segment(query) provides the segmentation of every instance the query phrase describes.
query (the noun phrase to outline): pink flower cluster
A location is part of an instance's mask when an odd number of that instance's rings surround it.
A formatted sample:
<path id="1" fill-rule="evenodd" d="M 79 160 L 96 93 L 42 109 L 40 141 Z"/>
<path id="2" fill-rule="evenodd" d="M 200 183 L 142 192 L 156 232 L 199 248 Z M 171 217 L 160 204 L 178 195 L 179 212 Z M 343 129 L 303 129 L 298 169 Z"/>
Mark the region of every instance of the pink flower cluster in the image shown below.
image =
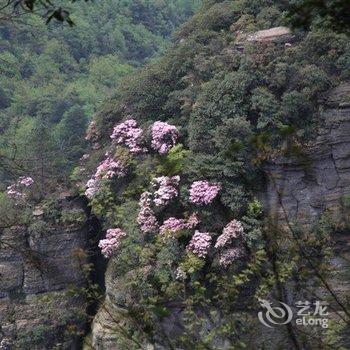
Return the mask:
<path id="1" fill-rule="evenodd" d="M 144 233 L 153 233 L 157 231 L 159 227 L 157 219 L 154 212 L 152 208 L 152 202 L 151 195 L 153 195 L 149 192 L 144 192 L 141 196 L 139 203 L 140 209 L 137 219 L 137 221 L 140 226 L 141 231 Z"/>
<path id="2" fill-rule="evenodd" d="M 25 187 L 29 187 L 33 185 L 34 184 L 34 180 L 30 177 L 28 177 L 22 176 L 24 177 L 20 177 L 18 181 L 19 184 L 25 186 Z"/>
<path id="3" fill-rule="evenodd" d="M 224 247 L 234 239 L 240 237 L 244 232 L 243 226 L 242 225 L 240 221 L 236 220 L 232 220 L 231 222 L 227 224 L 223 230 L 223 232 L 218 238 L 215 245 L 215 248 L 220 248 Z"/>
<path id="4" fill-rule="evenodd" d="M 199 225 L 200 221 L 200 220 L 197 215 L 198 214 L 195 213 L 191 214 L 189 218 L 188 217 L 186 225 L 187 227 L 185 228 L 189 229 L 192 229 Z"/>
<path id="5" fill-rule="evenodd" d="M 145 151 L 146 149 L 142 147 L 143 135 L 143 130 L 137 126 L 137 122 L 133 119 L 129 119 L 124 122 L 115 126 L 111 138 L 118 144 L 122 144 L 129 148 L 131 153 L 139 153 Z"/>
<path id="6" fill-rule="evenodd" d="M 86 189 L 85 194 L 87 198 L 91 199 L 99 192 L 101 185 L 99 179 L 92 178 L 87 182 L 86 187 Z"/>
<path id="7" fill-rule="evenodd" d="M 126 233 L 120 229 L 118 228 L 114 228 L 116 229 L 111 229 L 107 230 L 106 237 L 105 239 L 99 241 L 99 248 L 101 248 L 101 251 L 103 255 L 107 258 L 109 258 L 117 251 L 121 244 L 121 240 L 126 236 Z"/>
<path id="8" fill-rule="evenodd" d="M 154 202 L 156 206 L 164 206 L 168 205 L 173 198 L 178 196 L 178 192 L 177 188 L 179 184 L 180 178 L 180 176 L 176 176 L 170 177 L 162 176 L 160 177 L 154 178 L 152 182 L 153 186 L 158 188 L 154 193 Z"/>
<path id="9" fill-rule="evenodd" d="M 127 171 L 126 167 L 123 162 L 117 160 L 113 160 L 110 156 L 103 161 L 99 165 L 93 177 L 87 182 L 86 187 L 85 195 L 90 199 L 91 199 L 97 194 L 101 187 L 101 181 L 99 180 L 106 179 L 110 179 L 116 176 L 119 177 L 123 177 L 126 175 Z"/>
<path id="10" fill-rule="evenodd" d="M 11 198 L 22 198 L 24 196 L 22 192 L 19 190 L 17 188 L 16 184 L 13 184 L 7 187 L 7 195 Z"/>
<path id="11" fill-rule="evenodd" d="M 151 145 L 154 150 L 158 151 L 159 154 L 163 155 L 168 153 L 170 149 L 174 146 L 178 137 L 178 132 L 176 127 L 165 122 L 157 121 L 152 125 L 151 129 L 152 141 Z"/>
<path id="12" fill-rule="evenodd" d="M 182 230 L 191 229 L 195 228 L 200 222 L 196 214 L 192 214 L 187 221 L 183 219 L 178 219 L 174 217 L 171 217 L 164 221 L 163 225 L 160 228 L 160 233 L 161 235 L 165 235 L 169 234 L 173 237 L 180 231 Z"/>
<path id="13" fill-rule="evenodd" d="M 210 204 L 215 198 L 218 194 L 221 188 L 220 185 L 216 184 L 211 184 L 207 181 L 196 181 L 192 183 L 190 190 L 190 201 L 193 203 L 201 205 L 204 204 Z"/>
<path id="14" fill-rule="evenodd" d="M 17 181 L 17 182 L 7 187 L 7 195 L 12 198 L 16 199 L 17 198 L 24 198 L 25 196 L 24 192 L 23 191 L 24 189 L 30 187 L 34 184 L 34 180 L 30 177 L 22 176 Z"/>
<path id="15" fill-rule="evenodd" d="M 186 250 L 191 252 L 198 256 L 199 257 L 206 257 L 209 251 L 211 243 L 212 238 L 209 233 L 204 233 L 197 231 L 195 231 L 195 233 L 192 238 L 187 247 Z"/>
<path id="16" fill-rule="evenodd" d="M 220 255 L 220 257 L 219 261 L 220 265 L 226 268 L 234 262 L 237 258 L 241 257 L 244 253 L 242 248 L 240 247 L 236 247 L 228 249 Z"/>
<path id="17" fill-rule="evenodd" d="M 126 174 L 126 168 L 125 166 L 122 162 L 118 160 L 116 161 L 109 157 L 100 163 L 97 169 L 95 174 L 95 178 L 106 179 L 110 179 L 114 177 L 115 176 L 120 177 L 124 177 Z"/>
<path id="18" fill-rule="evenodd" d="M 160 234 L 163 235 L 170 234 L 173 236 L 180 231 L 186 229 L 186 223 L 184 219 L 178 219 L 174 217 L 171 217 L 166 220 L 165 220 L 163 224 L 160 228 Z"/>

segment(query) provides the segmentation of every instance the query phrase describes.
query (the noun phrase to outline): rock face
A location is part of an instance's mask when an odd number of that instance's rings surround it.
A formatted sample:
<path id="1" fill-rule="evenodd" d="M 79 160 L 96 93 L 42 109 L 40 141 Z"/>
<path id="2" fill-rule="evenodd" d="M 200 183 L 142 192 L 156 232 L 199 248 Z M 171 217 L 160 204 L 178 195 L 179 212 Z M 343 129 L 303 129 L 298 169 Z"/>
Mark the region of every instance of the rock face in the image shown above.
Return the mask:
<path id="1" fill-rule="evenodd" d="M 263 196 L 263 200 L 270 213 L 276 214 L 279 220 L 284 220 L 283 206 L 290 220 L 309 223 L 318 216 L 326 209 L 341 209 L 344 204 L 350 197 L 350 84 L 345 84 L 333 90 L 323 98 L 323 107 L 320 112 L 321 126 L 317 137 L 308 149 L 304 150 L 302 156 L 278 159 L 267 170 L 270 175 L 270 179 L 267 190 Z"/>
<path id="2" fill-rule="evenodd" d="M 244 47 L 246 42 L 256 44 L 261 44 L 268 43 L 279 45 L 283 44 L 287 47 L 293 45 L 290 43 L 294 41 L 294 36 L 289 28 L 285 27 L 275 27 L 268 29 L 259 31 L 249 34 L 242 31 L 235 32 L 236 35 L 235 46 L 238 51 L 244 51 Z"/>
<path id="3" fill-rule="evenodd" d="M 350 197 L 350 84 L 345 84 L 333 90 L 323 97 L 321 115 L 321 127 L 317 137 L 311 144 L 302 157 L 279 158 L 267 170 L 270 175 L 267 188 L 261 198 L 269 212 L 280 221 L 284 221 L 284 212 L 281 206 L 281 202 L 290 220 L 308 223 L 320 216 L 327 209 L 335 209 L 339 213 L 345 200 Z M 121 316 L 125 311 L 115 301 L 123 288 L 123 281 L 113 278 L 113 267 L 110 263 L 106 276 L 106 297 L 104 305 L 98 312 L 93 322 L 91 336 L 86 349 L 106 349 L 121 350 L 124 346 L 118 345 L 117 324 L 122 321 Z M 342 295 L 347 295 L 350 289 L 349 283 L 345 284 L 344 281 L 349 280 L 345 272 L 349 270 L 349 265 L 343 257 L 350 256 L 350 238 L 348 234 L 335 238 L 335 251 L 342 250 L 342 257 L 338 256 L 333 262 L 334 266 L 339 272 L 331 282 L 334 289 Z M 266 329 L 262 329 L 261 324 L 256 323 L 252 339 L 258 342 L 264 339 L 269 349 L 278 348 L 277 343 L 282 341 L 288 336 L 280 332 L 271 334 Z M 181 334 L 181 328 L 177 327 L 177 319 L 175 315 L 168 323 L 170 329 L 169 334 L 173 331 Z M 164 349 L 159 345 L 148 347 L 152 349 Z M 251 344 L 251 348 L 260 348 L 261 344 Z M 225 345 L 219 348 L 225 349 Z"/>
<path id="4" fill-rule="evenodd" d="M 274 27 L 276 28 L 272 28 L 255 32 L 254 34 L 248 35 L 247 40 L 249 42 L 266 42 L 283 43 L 290 42 L 293 38 L 293 36 L 290 29 L 286 27 Z"/>
<path id="5" fill-rule="evenodd" d="M 0 349 L 45 349 L 74 347 L 74 343 L 70 340 L 63 344 L 62 336 L 68 325 L 79 323 L 75 314 L 83 305 L 81 299 L 71 296 L 68 292 L 70 285 L 77 287 L 82 285 L 85 280 L 81 267 L 85 262 L 84 255 L 79 253 L 86 248 L 86 217 L 80 202 L 76 200 L 61 199 L 55 208 L 61 217 L 57 218 L 54 213 L 48 214 L 49 209 L 35 208 L 33 215 L 33 221 L 29 228 L 20 227 L 2 232 L 1 237 L 3 244 L 0 251 Z"/>

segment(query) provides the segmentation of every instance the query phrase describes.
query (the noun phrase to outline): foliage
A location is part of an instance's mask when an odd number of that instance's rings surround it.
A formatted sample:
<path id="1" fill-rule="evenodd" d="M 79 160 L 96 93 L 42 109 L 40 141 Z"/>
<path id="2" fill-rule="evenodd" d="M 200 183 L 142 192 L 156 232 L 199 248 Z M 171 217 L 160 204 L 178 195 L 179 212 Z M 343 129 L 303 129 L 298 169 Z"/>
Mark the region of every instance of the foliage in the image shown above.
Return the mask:
<path id="1" fill-rule="evenodd" d="M 166 348 L 202 349 L 215 348 L 255 348 L 247 343 L 249 330 L 257 327 L 253 320 L 241 322 L 242 310 L 248 313 L 256 309 L 258 298 L 270 295 L 285 301 L 290 288 L 297 293 L 304 285 L 311 288 L 304 293 L 310 298 L 322 287 L 343 312 L 336 315 L 348 322 L 348 303 L 339 300 L 327 283 L 327 278 L 332 275 L 330 233 L 334 228 L 326 213 L 316 225 L 305 228 L 286 219 L 283 226 L 266 215 L 256 197 L 264 188 L 266 177 L 266 161 L 299 150 L 312 140 L 318 128 L 319 96 L 349 76 L 349 47 L 347 35 L 314 25 L 309 32 L 295 31 L 294 41 L 286 45 L 272 42 L 254 43 L 241 39 L 251 32 L 283 24 L 288 2 L 279 3 L 268 0 L 206 1 L 203 8 L 176 33 L 174 45 L 161 57 L 148 63 L 146 68 L 130 73 L 162 46 L 169 27 L 178 22 L 188 8 L 182 0 L 166 3 L 145 1 L 121 2 L 107 0 L 95 6 L 107 23 L 101 29 L 92 23 L 97 14 L 91 12 L 80 18 L 76 36 L 56 28 L 36 46 L 35 59 L 20 60 L 29 56 L 23 32 L 19 31 L 17 50 L 8 50 L 3 57 L 12 64 L 4 70 L 5 83 L 0 92 L 2 131 L 0 142 L 8 159 L 35 159 L 27 166 L 44 189 L 56 186 L 54 174 L 67 167 L 57 182 L 62 181 L 76 159 L 81 156 L 80 168 L 73 173 L 82 192 L 89 198 L 92 212 L 101 222 L 107 237 L 99 242 L 101 250 L 109 260 L 109 272 L 114 302 L 124 307 L 115 324 L 121 347 L 143 348 L 139 345 L 159 343 Z M 161 336 L 168 317 L 175 317 L 182 331 L 174 337 Z M 307 347 L 313 338 L 302 335 L 294 328 L 287 328 L 289 337 L 280 347 L 290 349 L 295 333 L 302 339 L 303 347 Z M 320 349 L 336 342 L 344 329 L 340 328 L 320 337 Z M 100 109 L 89 125 L 87 136 L 92 148 L 86 154 L 82 132 L 96 108 Z M 162 16 L 174 10 L 176 5 L 181 11 L 168 23 Z M 79 216 L 58 215 L 65 224 L 77 221 Z M 2 39 L 6 45 L 12 31 L 2 28 Z M 118 88 L 107 102 L 101 103 L 103 97 L 111 92 L 116 83 Z M 57 32 L 66 40 L 62 43 Z"/>
<path id="2" fill-rule="evenodd" d="M 95 136 L 92 145 L 100 144 L 105 150 L 110 148 L 110 136 L 114 129 L 132 117 L 144 132 L 148 153 L 134 154 L 130 174 L 122 179 L 113 178 L 103 183 L 100 191 L 90 203 L 94 212 L 100 217 L 106 230 L 112 227 L 119 227 L 126 235 L 110 262 L 113 280 L 123 280 L 122 297 L 124 307 L 132 317 L 128 325 L 142 330 L 136 339 L 143 343 L 160 341 L 165 348 L 203 349 L 208 348 L 222 348 L 225 342 L 233 348 L 250 347 L 245 344 L 249 328 L 257 327 L 251 319 L 245 328 L 233 315 L 256 309 L 257 298 L 272 294 L 283 301 L 290 285 L 297 291 L 308 283 L 316 288 L 327 288 L 322 279 L 330 277 L 330 227 L 317 226 L 304 228 L 289 222 L 283 226 L 266 217 L 262 205 L 255 197 L 264 190 L 266 161 L 306 146 L 318 130 L 319 96 L 342 81 L 347 74 L 349 49 L 347 36 L 317 26 L 308 32 L 297 31 L 293 42 L 287 44 L 241 42 L 243 33 L 282 25 L 286 5 L 264 0 L 244 1 L 207 1 L 202 11 L 198 13 L 177 32 L 175 44 L 161 58 L 149 63 L 146 68 L 123 79 L 123 89 L 118 89 L 112 99 L 106 103 L 94 119 Z M 152 178 L 176 176 L 180 178 L 178 194 L 160 208 L 153 204 Z M 168 135 L 167 155 L 148 148 L 153 135 L 146 134 L 156 124 L 177 127 L 177 140 Z M 178 337 L 157 339 L 157 335 L 162 334 L 162 319 L 178 314 L 183 333 Z M 198 212 L 199 221 L 196 228 L 186 226 L 193 211 Z M 205 200 L 189 200 L 203 190 Z M 86 162 L 93 175 L 96 159 Z M 281 347 L 290 348 L 292 341 L 289 337 Z M 327 346 L 327 337 L 321 337 L 320 343 Z M 92 150 L 91 155 L 100 156 Z"/>
<path id="3" fill-rule="evenodd" d="M 0 171 L 1 179 L 7 181 L 21 175 L 31 175 L 37 182 L 42 195 L 51 192 L 59 185 L 67 187 L 69 180 L 68 176 L 79 159 L 85 152 L 87 145 L 84 136 L 88 123 L 105 98 L 109 96 L 120 83 L 121 78 L 134 70 L 159 51 L 163 50 L 173 29 L 190 16 L 199 5 L 199 1 L 174 0 L 165 2 L 151 1 L 134 1 L 106 0 L 87 4 L 73 1 L 54 2 L 38 1 L 20 1 L 18 6 L 24 6 L 27 10 L 36 12 L 37 8 L 48 6 L 47 16 L 52 16 L 55 9 L 68 4 L 72 11 L 72 15 L 65 14 L 64 20 L 69 18 L 77 25 L 72 28 L 53 22 L 46 26 L 41 19 L 35 16 L 24 17 L 19 23 L 0 20 L 0 75 L 2 84 L 0 90 L 0 133 L 1 161 L 6 163 Z M 8 3 L 10 7 L 18 1 Z"/>
<path id="4" fill-rule="evenodd" d="M 350 20 L 349 14 L 350 8 L 350 4 L 345 0 L 329 0 L 327 1 L 303 0 L 292 4 L 287 14 L 287 18 L 292 25 L 296 27 L 302 27 L 306 29 L 316 22 L 316 24 L 325 27 L 329 27 L 341 32 L 345 31 L 349 32 L 350 28 L 349 24 Z"/>

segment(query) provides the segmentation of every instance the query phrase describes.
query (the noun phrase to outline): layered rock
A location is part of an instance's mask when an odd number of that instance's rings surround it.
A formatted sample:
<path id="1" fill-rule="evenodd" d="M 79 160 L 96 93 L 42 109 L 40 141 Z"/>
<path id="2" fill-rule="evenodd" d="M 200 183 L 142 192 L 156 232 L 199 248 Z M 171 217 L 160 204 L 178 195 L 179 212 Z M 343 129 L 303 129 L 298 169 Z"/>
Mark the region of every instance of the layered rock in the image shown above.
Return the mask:
<path id="1" fill-rule="evenodd" d="M 87 236 L 86 223 L 86 216 L 79 201 L 70 199 L 61 199 L 55 208 L 59 214 L 60 218 L 55 218 L 55 213 L 48 214 L 48 208 L 35 208 L 33 215 L 33 221 L 29 227 L 20 227 L 4 230 L 1 235 L 2 246 L 0 252 L 0 349 L 22 349 L 33 348 L 38 349 L 65 348 L 69 346 L 74 350 L 74 336 L 70 336 L 68 341 L 64 344 L 63 334 L 68 328 L 84 321 L 77 318 L 77 313 L 83 306 L 82 300 L 69 292 L 70 286 L 79 287 L 86 281 L 81 267 L 86 263 L 82 250 L 86 249 Z"/>
<path id="2" fill-rule="evenodd" d="M 289 28 L 285 27 L 275 27 L 264 30 L 261 30 L 250 34 L 242 31 L 235 32 L 236 35 L 235 46 L 238 51 L 243 51 L 246 42 L 251 43 L 256 45 L 263 44 L 274 44 L 278 45 L 283 44 L 286 46 L 291 46 L 291 44 L 294 40 L 294 36 Z"/>
<path id="3" fill-rule="evenodd" d="M 309 147 L 304 149 L 301 155 L 292 157 L 282 157 L 276 160 L 267 170 L 270 178 L 267 189 L 263 196 L 263 200 L 267 207 L 269 212 L 277 216 L 279 220 L 285 220 L 285 213 L 291 221 L 310 223 L 327 209 L 339 209 L 337 214 L 341 213 L 344 204 L 350 195 L 350 84 L 343 84 L 323 97 L 323 107 L 320 111 L 320 129 L 315 140 L 311 142 Z"/>
<path id="4" fill-rule="evenodd" d="M 246 40 L 249 42 L 259 43 L 262 42 L 285 43 L 292 41 L 294 37 L 293 36 L 290 29 L 286 27 L 274 27 L 276 28 L 272 28 L 255 32 L 255 33 L 248 35 Z"/>

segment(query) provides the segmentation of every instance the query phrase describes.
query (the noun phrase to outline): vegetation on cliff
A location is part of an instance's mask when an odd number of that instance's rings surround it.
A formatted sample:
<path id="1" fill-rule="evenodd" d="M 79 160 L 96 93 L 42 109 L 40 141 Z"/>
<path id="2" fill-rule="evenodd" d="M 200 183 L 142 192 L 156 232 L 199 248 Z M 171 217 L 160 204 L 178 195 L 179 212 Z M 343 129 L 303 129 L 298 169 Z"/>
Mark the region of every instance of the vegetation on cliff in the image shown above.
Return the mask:
<path id="1" fill-rule="evenodd" d="M 35 25 L 35 40 L 22 27 L 0 26 L 1 60 L 10 63 L 0 67 L 4 83 L 0 88 L 0 114 L 1 176 L 8 186 L 0 200 L 0 212 L 14 224 L 20 211 L 25 225 L 34 208 L 30 206 L 51 191 L 70 182 L 76 184 L 76 193 L 87 198 L 93 215 L 101 222 L 102 232 L 93 232 L 103 255 L 108 260 L 106 301 L 100 304 L 100 312 L 106 312 L 113 321 L 113 340 L 120 349 L 145 349 L 154 345 L 168 349 L 308 348 L 346 348 L 348 344 L 350 315 L 349 300 L 336 294 L 328 280 L 335 274 L 330 263 L 332 253 L 331 231 L 347 228 L 347 223 L 336 223 L 328 211 L 305 227 L 289 218 L 281 201 L 282 223 L 269 216 L 259 197 L 269 180 L 278 199 L 280 195 L 267 165 L 280 156 L 299 157 L 307 169 L 308 163 L 304 151 L 320 130 L 321 98 L 325 92 L 350 78 L 350 38 L 345 34 L 320 25 L 320 17 L 308 23 L 309 31 L 295 30 L 291 32 L 283 26 L 291 3 L 268 0 L 205 1 L 203 8 L 176 32 L 173 45 L 158 58 L 150 60 L 151 55 L 161 51 L 172 30 L 197 8 L 197 1 L 127 1 L 105 0 L 88 9 L 80 4 L 75 7 L 76 27 L 68 30 L 51 21 L 49 32 L 42 32 L 43 23 L 32 17 L 27 24 Z M 259 298 L 273 297 L 285 303 L 292 295 L 306 299 L 322 298 L 332 305 L 333 318 L 337 320 L 326 329 L 303 329 L 286 322 L 281 339 L 261 339 L 256 333 L 259 328 L 255 315 Z M 84 296 L 95 296 L 95 287 L 83 289 Z M 66 221 L 75 220 L 73 213 L 64 216 Z M 267 34 L 258 31 L 276 28 Z M 90 274 L 91 265 L 82 266 Z M 41 221 L 36 229 L 46 227 Z M 102 25 L 95 19 L 105 19 Z M 27 198 L 34 200 L 25 206 Z"/>
<path id="2" fill-rule="evenodd" d="M 82 208 L 78 211 L 68 205 L 74 203 L 82 207 L 82 201 L 72 199 L 67 191 L 70 186 L 69 174 L 89 145 L 84 136 L 87 125 L 100 105 L 119 85 L 121 77 L 140 66 L 165 48 L 173 30 L 196 10 L 199 1 L 129 1 L 109 0 L 90 3 L 78 2 L 69 6 L 76 26 L 70 28 L 66 23 L 62 25 L 52 20 L 47 26 L 42 18 L 35 15 L 19 15 L 18 6 L 12 17 L 5 12 L 18 1 L 0 1 L 0 214 L 0 348 L 46 348 L 69 348 L 80 337 L 86 321 L 84 285 L 91 269 L 86 252 L 82 251 L 89 239 L 89 223 Z M 63 209 L 62 202 L 67 202 L 67 208 Z M 39 6 L 45 2 L 33 1 Z M 101 275 L 93 281 L 104 279 Z"/>
<path id="3" fill-rule="evenodd" d="M 100 246 L 110 258 L 110 279 L 121 280 L 125 287 L 107 292 L 123 310 L 114 317 L 127 327 L 117 338 L 121 345 L 138 348 L 141 344 L 159 342 L 166 348 L 204 349 L 209 348 L 241 348 L 254 345 L 246 342 L 253 323 L 243 322 L 237 311 L 254 309 L 258 297 L 265 296 L 273 288 L 282 301 L 286 294 L 286 282 L 301 286 L 316 276 L 315 284 L 333 294 L 325 280 L 330 271 L 327 262 L 329 257 L 331 221 L 325 226 L 315 222 L 305 232 L 286 217 L 284 224 L 277 225 L 265 219 L 262 204 L 255 198 L 263 188 L 267 174 L 265 163 L 281 155 L 303 156 L 303 149 L 312 139 L 319 128 L 320 96 L 332 87 L 349 78 L 349 41 L 347 36 L 316 26 L 306 32 L 296 31 L 286 40 L 249 40 L 249 34 L 264 29 L 281 26 L 288 4 L 257 0 L 253 1 L 208 1 L 202 10 L 183 26 L 177 33 L 174 46 L 161 58 L 126 78 L 111 100 L 95 116 L 89 136 L 94 150 L 74 173 L 77 178 L 86 178 L 95 173 L 96 165 L 107 157 L 114 162 L 121 161 L 128 175 L 117 176 L 113 167 L 104 169 L 112 176 L 93 177 L 91 203 L 94 213 L 102 219 L 105 229 L 122 230 L 118 237 L 109 234 Z M 112 136 L 113 130 L 124 129 L 131 119 L 134 128 L 129 135 L 143 135 L 143 152 L 131 152 L 127 143 L 115 143 Z M 176 140 L 168 137 L 169 146 L 162 153 L 151 147 L 155 141 L 153 131 L 155 123 L 164 123 L 169 130 L 176 130 Z M 288 337 L 284 346 L 299 348 L 312 342 L 312 337 L 305 337 L 296 329 L 287 325 Z M 166 337 L 162 328 L 163 320 L 175 313 L 180 315 L 181 330 L 176 337 Z M 167 188 L 159 191 L 167 194 L 166 205 L 158 206 L 156 200 L 160 177 Z M 341 342 L 341 334 L 320 336 L 320 344 L 327 347 L 333 342 Z M 343 325 L 345 329 L 349 317 L 348 306 L 336 299 L 345 315 Z M 195 225 L 187 225 L 192 215 L 196 215 Z M 128 315 L 128 323 L 123 316 L 125 311 Z"/>

